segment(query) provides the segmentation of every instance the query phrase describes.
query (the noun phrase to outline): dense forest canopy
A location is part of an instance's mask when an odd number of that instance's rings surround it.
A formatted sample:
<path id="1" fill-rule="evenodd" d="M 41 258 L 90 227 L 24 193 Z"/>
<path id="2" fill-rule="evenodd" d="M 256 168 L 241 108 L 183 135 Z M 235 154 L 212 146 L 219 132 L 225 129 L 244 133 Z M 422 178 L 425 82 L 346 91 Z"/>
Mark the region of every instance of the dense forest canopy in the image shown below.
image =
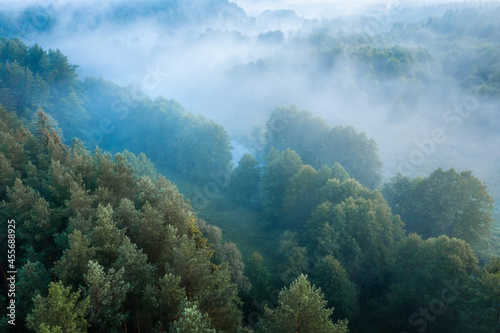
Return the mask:
<path id="1" fill-rule="evenodd" d="M 1 304 L 0 330 L 16 332 L 249 332 L 500 332 L 500 241 L 498 136 L 500 95 L 500 6 L 497 2 L 421 5 L 372 3 L 357 7 L 339 3 L 306 6 L 271 2 L 183 0 L 127 2 L 121 0 L 104 2 L 11 3 L 0 9 L 0 172 Z"/>

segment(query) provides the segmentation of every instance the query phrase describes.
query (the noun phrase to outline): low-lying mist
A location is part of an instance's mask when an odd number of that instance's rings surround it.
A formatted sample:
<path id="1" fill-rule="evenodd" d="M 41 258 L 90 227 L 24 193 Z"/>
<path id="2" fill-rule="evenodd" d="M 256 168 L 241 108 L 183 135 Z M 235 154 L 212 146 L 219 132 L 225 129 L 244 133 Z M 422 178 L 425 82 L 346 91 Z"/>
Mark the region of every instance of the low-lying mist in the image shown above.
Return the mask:
<path id="1" fill-rule="evenodd" d="M 223 1 L 187 1 L 182 7 L 174 2 L 144 1 L 136 5 L 119 1 L 81 2 L 54 1 L 49 7 L 33 0 L 24 12 L 18 2 L 15 7 L 33 27 L 32 32 L 24 35 L 24 43 L 38 43 L 44 48 L 60 49 L 77 68 L 80 77 L 102 77 L 119 84 L 137 86 L 153 97 L 161 95 L 179 102 L 194 114 L 202 114 L 223 125 L 233 139 L 235 160 L 253 148 L 244 146 L 256 126 L 263 127 L 273 108 L 293 105 L 322 117 L 331 125 L 351 125 L 377 141 L 383 163 L 383 175 L 386 180 L 400 171 L 411 175 L 426 175 L 439 166 L 461 170 L 470 169 L 488 184 L 493 194 L 500 165 L 498 122 L 498 95 L 480 93 L 481 82 L 474 82 L 470 61 L 481 54 L 467 44 L 470 37 L 463 33 L 450 42 L 443 42 L 444 31 L 431 25 L 433 19 L 470 10 L 481 16 L 498 9 L 495 3 L 418 4 L 390 3 L 366 3 L 354 6 L 347 2 L 257 1 L 240 0 L 235 3 Z M 498 33 L 489 35 L 491 52 L 498 52 Z M 381 62 L 381 56 L 395 61 Z M 27 11 L 36 12 L 29 19 Z M 210 13 L 202 17 L 198 12 Z"/>

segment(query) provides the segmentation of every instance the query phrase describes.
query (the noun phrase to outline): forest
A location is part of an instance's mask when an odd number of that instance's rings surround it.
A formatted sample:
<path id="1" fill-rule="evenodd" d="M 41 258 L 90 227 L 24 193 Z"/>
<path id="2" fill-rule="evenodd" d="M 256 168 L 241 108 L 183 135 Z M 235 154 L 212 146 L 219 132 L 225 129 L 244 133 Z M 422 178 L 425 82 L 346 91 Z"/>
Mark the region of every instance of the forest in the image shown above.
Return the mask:
<path id="1" fill-rule="evenodd" d="M 120 0 L 102 3 L 67 2 L 6 4 L 0 10 L 0 299 L 0 332 L 66 333 L 73 332 L 257 333 L 500 332 L 500 156 L 498 151 L 500 118 L 500 6 L 497 2 L 414 5 L 366 4 L 343 15 L 309 17 L 302 7 L 260 10 L 262 6 L 287 6 L 286 2 L 262 3 L 193 0 L 124 2 Z M 332 1 L 333 11 L 348 10 Z"/>

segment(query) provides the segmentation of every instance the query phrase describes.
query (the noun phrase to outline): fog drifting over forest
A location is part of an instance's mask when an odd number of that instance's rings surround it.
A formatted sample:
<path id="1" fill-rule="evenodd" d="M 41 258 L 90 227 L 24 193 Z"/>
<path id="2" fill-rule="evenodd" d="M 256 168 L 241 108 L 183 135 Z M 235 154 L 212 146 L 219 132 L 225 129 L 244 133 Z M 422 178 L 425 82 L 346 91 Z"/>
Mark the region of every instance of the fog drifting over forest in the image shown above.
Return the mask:
<path id="1" fill-rule="evenodd" d="M 37 1 L 16 2 L 3 7 L 18 10 L 24 6 L 33 6 L 39 14 L 26 22 L 36 28 L 47 23 L 45 18 L 49 16 L 57 18 L 50 22 L 51 29 L 45 32 L 34 29 L 32 33 L 26 34 L 23 41 L 29 44 L 38 43 L 44 48 L 60 49 L 73 64 L 79 64 L 78 73 L 83 80 L 86 76 L 102 77 L 121 85 L 135 85 L 154 97 L 160 95 L 177 100 L 191 112 L 204 115 L 223 125 L 233 139 L 235 160 L 249 149 L 244 145 L 255 126 L 263 127 L 273 108 L 293 105 L 324 118 L 331 125 L 351 125 L 377 142 L 382 160 L 384 178 L 388 179 L 400 171 L 416 175 L 426 175 L 437 167 L 471 170 L 490 186 L 500 164 L 498 124 L 498 104 L 469 94 L 466 85 L 458 83 L 435 69 L 446 61 L 438 36 L 429 31 L 419 39 L 394 33 L 388 37 L 395 25 L 406 27 L 426 23 L 431 16 L 439 18 L 449 9 L 476 6 L 479 13 L 487 12 L 496 3 L 439 3 L 434 1 L 405 3 L 398 1 L 381 2 L 367 1 L 354 5 L 345 1 L 256 1 L 240 0 L 230 4 L 223 1 L 192 1 L 174 13 L 140 11 L 155 1 L 141 1 L 138 5 L 117 1 L 60 1 L 48 4 Z M 397 76 L 382 77 L 370 74 L 369 66 L 354 55 L 346 41 L 362 38 L 367 45 L 380 46 L 385 38 L 387 45 L 410 49 L 425 48 L 431 55 L 431 59 L 407 68 L 418 78 L 408 79 Z M 310 39 L 323 33 L 337 40 L 340 52 L 335 61 L 325 64 L 321 41 L 311 47 Z"/>

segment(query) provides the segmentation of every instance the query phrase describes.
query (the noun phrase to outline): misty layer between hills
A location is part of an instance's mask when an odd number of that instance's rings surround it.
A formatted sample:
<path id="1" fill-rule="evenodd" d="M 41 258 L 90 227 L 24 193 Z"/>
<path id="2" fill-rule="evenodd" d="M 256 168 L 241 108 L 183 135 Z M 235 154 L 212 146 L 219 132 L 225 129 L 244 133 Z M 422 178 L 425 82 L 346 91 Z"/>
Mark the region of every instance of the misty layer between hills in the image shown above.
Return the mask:
<path id="1" fill-rule="evenodd" d="M 498 31 L 487 34 L 474 28 L 485 19 L 494 22 L 496 3 L 413 4 L 401 3 L 366 3 L 353 6 L 345 2 L 256 1 L 216 2 L 207 1 L 165 2 L 147 1 L 131 4 L 120 1 L 92 2 L 71 2 L 57 1 L 43 7 L 33 2 L 19 3 L 13 8 L 25 22 L 26 43 L 38 43 L 43 47 L 63 50 L 72 63 L 78 63 L 80 77 L 104 77 L 122 85 L 133 84 L 154 97 L 160 95 L 177 100 L 193 113 L 200 113 L 223 125 L 233 139 L 235 161 L 250 149 L 244 144 L 256 126 L 262 126 L 275 107 L 294 105 L 324 118 L 331 125 L 352 125 L 377 141 L 384 164 L 382 173 L 386 179 L 399 172 L 422 176 L 439 166 L 474 170 L 489 186 L 493 184 L 500 158 L 497 147 L 500 142 L 498 132 L 497 101 L 477 94 L 482 82 L 473 73 L 482 70 L 474 67 L 474 60 L 485 63 L 492 62 L 479 47 L 490 42 L 491 52 L 498 52 Z M 391 53 L 395 60 L 394 67 L 374 62 L 365 55 L 378 51 Z M 472 97 L 477 106 L 468 114 L 458 112 Z M 496 71 L 482 76 L 497 83 L 498 68 L 496 64 Z M 435 142 L 432 133 L 443 132 L 443 140 Z M 454 36 L 450 42 L 444 36 Z M 149 82 L 152 73 L 154 81 Z"/>

